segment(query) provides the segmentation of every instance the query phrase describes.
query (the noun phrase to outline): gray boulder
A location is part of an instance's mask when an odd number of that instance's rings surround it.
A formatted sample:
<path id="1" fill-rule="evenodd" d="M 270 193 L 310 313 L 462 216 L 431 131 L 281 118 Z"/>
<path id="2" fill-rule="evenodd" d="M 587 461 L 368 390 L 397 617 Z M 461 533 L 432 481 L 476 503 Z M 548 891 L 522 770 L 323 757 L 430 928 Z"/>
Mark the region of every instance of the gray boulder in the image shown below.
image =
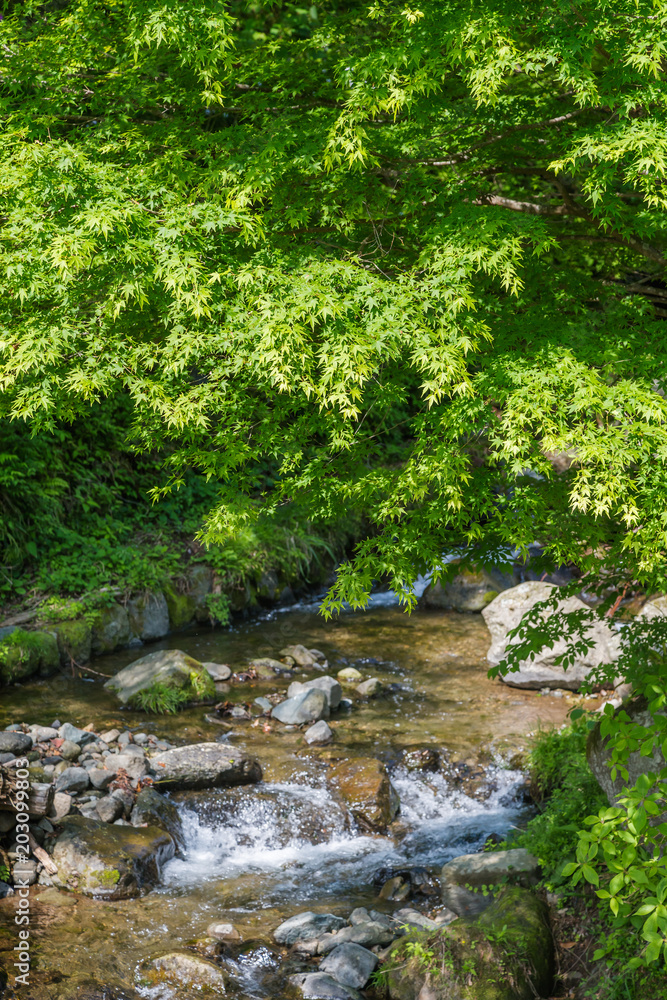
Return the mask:
<path id="1" fill-rule="evenodd" d="M 207 671 L 201 663 L 179 650 L 159 650 L 143 657 L 130 664 L 105 683 L 105 687 L 114 692 L 122 703 L 126 704 L 142 692 L 156 684 L 183 689 L 192 688 L 192 674 L 196 676 L 203 689 L 213 689 L 212 681 Z"/>
<path id="2" fill-rule="evenodd" d="M 346 943 L 354 943 L 369 948 L 379 945 L 388 945 L 396 936 L 393 930 L 384 924 L 369 920 L 351 926 L 345 927 L 333 934 L 324 935 L 320 940 L 318 946 L 318 954 L 327 954 L 339 945 Z"/>
<path id="3" fill-rule="evenodd" d="M 318 914 L 311 911 L 305 911 L 283 922 L 274 932 L 274 939 L 279 944 L 292 945 L 298 941 L 311 940 L 331 931 L 340 929 L 345 926 L 345 920 L 332 914 Z"/>
<path id="4" fill-rule="evenodd" d="M 422 606 L 430 609 L 453 610 L 460 612 L 480 612 L 503 591 L 512 585 L 511 578 L 499 572 L 491 572 L 481 568 L 463 569 L 446 583 L 436 582 L 427 586 L 420 600 Z"/>
<path id="5" fill-rule="evenodd" d="M 300 644 L 294 644 L 281 649 L 279 655 L 284 656 L 289 656 L 294 660 L 296 664 L 302 667 L 312 667 L 317 663 L 317 659 L 310 650 Z"/>
<path id="6" fill-rule="evenodd" d="M 289 982 L 300 990 L 305 1000 L 362 1000 L 361 994 L 357 991 L 338 982 L 330 976 L 323 973 L 302 973 L 290 976 Z"/>
<path id="7" fill-rule="evenodd" d="M 607 740 L 602 739 L 599 721 L 589 734 L 587 742 L 587 759 L 591 769 L 610 804 L 615 804 L 618 797 L 624 793 L 627 788 L 635 784 L 640 775 L 650 772 L 659 773 L 667 764 L 659 746 L 655 748 L 650 756 L 642 756 L 638 751 L 630 754 L 626 764 L 628 775 L 627 783 L 619 774 L 612 782 L 609 763 L 611 759 Z M 653 716 L 648 710 L 647 702 L 642 698 L 636 698 L 616 710 L 626 712 L 631 722 L 644 727 L 648 730 L 653 724 Z M 663 815 L 657 818 L 656 822 L 664 822 L 667 817 Z"/>
<path id="8" fill-rule="evenodd" d="M 89 773 L 85 768 L 79 767 L 68 767 L 57 778 L 55 784 L 56 791 L 60 792 L 77 793 L 85 791 L 89 786 Z"/>
<path id="9" fill-rule="evenodd" d="M 329 715 L 329 702 L 325 692 L 318 689 L 308 689 L 282 702 L 272 710 L 272 717 L 287 725 L 300 725 L 305 723 L 314 722 Z"/>
<path id="10" fill-rule="evenodd" d="M 312 745 L 321 745 L 330 742 L 333 738 L 333 733 L 326 721 L 322 720 L 309 727 L 304 734 L 304 739 L 307 744 Z"/>
<path id="11" fill-rule="evenodd" d="M 369 980 L 378 963 L 377 956 L 365 948 L 353 943 L 344 943 L 333 950 L 320 964 L 320 970 L 332 976 L 337 982 L 354 989 L 363 989 Z"/>
<path id="12" fill-rule="evenodd" d="M 199 789 L 213 787 L 243 785 L 261 781 L 262 773 L 259 763 L 239 750 L 225 744 L 210 742 L 175 748 L 150 757 L 150 765 L 156 776 L 155 780 L 160 789 Z"/>
<path id="13" fill-rule="evenodd" d="M 30 735 L 19 732 L 12 732 L 4 731 L 0 733 L 0 752 L 7 752 L 19 756 L 30 751 L 33 745 L 33 740 Z"/>
<path id="14" fill-rule="evenodd" d="M 94 733 L 81 729 L 69 723 L 66 723 L 58 728 L 58 736 L 62 739 L 75 744 L 79 746 L 83 746 L 97 739 Z"/>
<path id="15" fill-rule="evenodd" d="M 620 650 L 620 641 L 618 635 L 606 622 L 597 621 L 586 634 L 594 639 L 594 644 L 587 654 L 566 669 L 555 663 L 556 657 L 566 652 L 568 644 L 563 640 L 556 642 L 552 648 L 543 650 L 531 661 L 527 660 L 522 662 L 518 671 L 504 674 L 501 679 L 510 686 L 536 689 L 549 688 L 564 688 L 577 691 L 593 667 L 614 662 L 618 657 Z M 551 583 L 536 581 L 529 581 L 512 588 L 499 595 L 481 612 L 491 634 L 492 644 L 486 656 L 490 664 L 496 666 L 504 659 L 507 646 L 507 633 L 518 625 L 526 613 L 537 603 L 551 597 L 557 588 Z M 558 611 L 566 613 L 589 609 L 579 598 L 572 596 L 558 602 Z"/>
<path id="16" fill-rule="evenodd" d="M 107 607 L 100 609 L 92 623 L 91 642 L 91 650 L 94 655 L 100 655 L 111 652 L 128 644 L 132 635 L 128 613 L 125 607 L 119 604 L 115 603 Z"/>
<path id="17" fill-rule="evenodd" d="M 221 664 L 210 661 L 202 662 L 202 665 L 207 671 L 213 680 L 219 682 L 228 680 L 232 674 L 231 668 L 225 664 Z"/>
<path id="18" fill-rule="evenodd" d="M 107 823 L 113 823 L 123 815 L 124 809 L 123 803 L 116 797 L 112 795 L 108 795 L 96 800 L 95 806 L 98 818 Z"/>
<path id="19" fill-rule="evenodd" d="M 527 888 L 536 884 L 540 876 L 540 868 L 538 860 L 524 848 L 519 848 L 506 851 L 462 855 L 444 865 L 441 871 L 442 899 L 446 906 L 461 917 L 470 918 L 478 916 L 494 902 L 493 893 L 481 891 L 483 886 L 494 886 L 506 882 Z"/>
<path id="20" fill-rule="evenodd" d="M 304 691 L 315 689 L 321 690 L 326 694 L 329 704 L 330 710 L 335 710 L 339 706 L 342 696 L 342 689 L 340 683 L 335 679 L 327 675 L 325 675 L 304 683 L 296 681 L 290 684 L 287 692 L 288 698 L 292 698 L 300 694 Z"/>
<path id="21" fill-rule="evenodd" d="M 62 820 L 62 832 L 55 842 L 52 854 L 58 872 L 50 877 L 56 886 L 76 891 L 95 898 L 114 899 L 134 898 L 153 887 L 157 883 L 162 865 L 174 855 L 175 848 L 172 838 L 162 830 L 151 827 L 136 829 L 130 826 L 119 826 L 77 816 Z"/>
<path id="22" fill-rule="evenodd" d="M 127 609 L 131 631 L 133 635 L 145 641 L 149 641 L 163 637 L 169 632 L 170 627 L 168 606 L 165 596 L 162 592 L 144 594 L 128 602 Z"/>
<path id="23" fill-rule="evenodd" d="M 116 772 L 112 769 L 108 769 L 101 767 L 93 767 L 88 772 L 90 782 L 93 788 L 97 790 L 105 790 L 116 777 Z"/>

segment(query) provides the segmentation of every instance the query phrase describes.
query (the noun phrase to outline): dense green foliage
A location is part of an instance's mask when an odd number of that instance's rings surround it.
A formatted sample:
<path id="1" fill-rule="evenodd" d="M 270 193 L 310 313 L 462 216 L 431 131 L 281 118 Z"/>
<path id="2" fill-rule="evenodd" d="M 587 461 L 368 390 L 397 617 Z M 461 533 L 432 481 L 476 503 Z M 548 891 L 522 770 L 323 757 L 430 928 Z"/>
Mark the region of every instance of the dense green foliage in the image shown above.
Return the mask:
<path id="1" fill-rule="evenodd" d="M 341 511 L 367 511 L 375 527 L 332 596 L 363 601 L 373 579 L 388 571 L 405 597 L 416 571 L 441 567 L 443 550 L 471 542 L 489 559 L 504 545 L 544 541 L 555 559 L 657 582 L 663 573 L 665 420 L 665 335 L 654 305 L 663 303 L 665 131 L 664 39 L 667 8 L 663 0 L 587 0 L 575 10 L 491 0 L 479 5 L 431 0 L 414 9 L 382 1 L 369 8 L 352 0 L 307 8 L 200 0 L 177 6 L 158 0 L 23 2 L 8 4 L 0 29 L 0 196 L 4 221 L 0 258 L 4 292 L 0 322 L 1 411 L 41 426 L 87 413 L 91 402 L 122 391 L 132 404 L 137 440 L 154 449 L 162 441 L 169 482 L 188 487 L 190 469 L 211 477 L 219 489 L 204 531 L 211 539 L 257 516 L 264 462 L 275 463 L 275 482 L 264 498 L 268 512 L 294 501 L 324 522 Z M 569 470 L 551 458 L 567 451 L 573 460 Z"/>

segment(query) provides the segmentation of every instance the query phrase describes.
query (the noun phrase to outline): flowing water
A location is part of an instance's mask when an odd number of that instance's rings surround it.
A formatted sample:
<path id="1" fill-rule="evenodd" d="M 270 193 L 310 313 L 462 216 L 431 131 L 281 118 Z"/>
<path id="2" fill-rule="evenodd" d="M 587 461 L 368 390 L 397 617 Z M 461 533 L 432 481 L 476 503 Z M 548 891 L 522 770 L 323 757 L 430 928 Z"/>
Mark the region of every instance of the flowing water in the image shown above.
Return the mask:
<path id="1" fill-rule="evenodd" d="M 31 997 L 55 1000 L 98 995 L 100 983 L 108 988 L 107 995 L 172 1000 L 189 995 L 174 987 L 141 985 L 141 964 L 161 954 L 190 946 L 214 919 L 232 922 L 243 935 L 244 946 L 224 962 L 229 975 L 228 996 L 246 1000 L 284 996 L 285 976 L 296 968 L 293 958 L 281 964 L 270 933 L 285 918 L 306 909 L 347 915 L 357 905 L 373 906 L 390 912 L 403 904 L 379 903 L 375 877 L 380 869 L 422 866 L 435 875 L 446 860 L 479 849 L 491 833 L 502 835 L 525 821 L 524 778 L 516 763 L 530 731 L 563 722 L 572 699 L 513 689 L 486 678 L 487 631 L 481 616 L 419 611 L 408 617 L 387 597 L 380 596 L 367 612 L 346 612 L 326 623 L 312 604 L 273 614 L 224 632 L 201 627 L 173 635 L 149 648 L 179 648 L 201 660 L 223 661 L 238 671 L 253 657 L 273 655 L 293 641 L 324 651 L 332 674 L 349 664 L 385 683 L 384 695 L 333 715 L 334 745 L 319 750 L 306 747 L 301 732 L 276 725 L 269 732 L 242 721 L 229 734 L 205 720 L 205 708 L 189 709 L 175 717 L 157 718 L 120 710 L 100 682 L 61 677 L 10 689 L 0 707 L 0 728 L 15 720 L 50 724 L 56 717 L 82 725 L 93 722 L 99 732 L 119 723 L 136 731 L 156 732 L 176 743 L 223 739 L 258 756 L 265 780 L 257 786 L 173 795 L 183 819 L 187 850 L 165 866 L 160 886 L 139 900 L 104 903 L 41 887 L 33 889 L 33 940 L 40 945 L 33 961 Z M 384 836 L 360 832 L 327 788 L 325 776 L 330 760 L 348 756 L 375 756 L 386 763 L 401 801 L 400 815 Z M 221 697 L 241 703 L 286 687 L 287 679 L 230 684 Z M 402 751 L 414 746 L 437 748 L 444 766 L 436 773 L 405 770 Z M 146 646 L 94 661 L 95 669 L 110 675 L 147 652 Z M 0 949 L 14 936 L 12 899 L 0 902 Z M 454 773 L 468 775 L 469 780 L 453 782 Z M 424 899 L 424 909 L 438 905 L 435 899 Z"/>

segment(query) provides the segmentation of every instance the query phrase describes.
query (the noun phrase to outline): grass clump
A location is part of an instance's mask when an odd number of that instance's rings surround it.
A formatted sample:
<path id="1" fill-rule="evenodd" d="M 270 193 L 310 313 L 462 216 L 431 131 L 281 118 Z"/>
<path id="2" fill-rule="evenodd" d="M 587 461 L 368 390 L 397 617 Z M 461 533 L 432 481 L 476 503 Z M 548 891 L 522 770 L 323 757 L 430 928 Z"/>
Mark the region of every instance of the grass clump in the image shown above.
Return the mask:
<path id="1" fill-rule="evenodd" d="M 187 704 L 191 699 L 189 688 L 173 686 L 157 682 L 137 693 L 129 702 L 130 707 L 147 713 L 160 715 L 175 714 Z"/>

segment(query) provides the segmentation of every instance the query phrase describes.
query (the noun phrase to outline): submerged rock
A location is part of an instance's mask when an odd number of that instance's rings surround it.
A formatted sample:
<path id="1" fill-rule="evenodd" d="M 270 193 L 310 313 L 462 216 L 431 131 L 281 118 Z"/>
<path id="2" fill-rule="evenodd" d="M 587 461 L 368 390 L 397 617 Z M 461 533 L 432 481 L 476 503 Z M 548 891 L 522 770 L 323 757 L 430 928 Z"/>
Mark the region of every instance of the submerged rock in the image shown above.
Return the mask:
<path id="1" fill-rule="evenodd" d="M 341 670 L 337 673 L 337 678 L 341 684 L 352 685 L 356 685 L 363 680 L 363 676 L 360 671 L 353 667 L 348 667 Z"/>
<path id="2" fill-rule="evenodd" d="M 116 899 L 134 898 L 153 887 L 159 879 L 161 865 L 174 856 L 175 848 L 173 840 L 167 833 L 154 827 L 138 829 L 128 826 L 118 826 L 74 815 L 62 821 L 62 832 L 57 839 L 52 852 L 53 860 L 58 870 L 51 878 L 56 886 L 76 891 L 95 898 Z"/>
<path id="3" fill-rule="evenodd" d="M 150 757 L 150 764 L 156 775 L 156 783 L 162 789 L 197 789 L 248 784 L 261 781 L 262 775 L 261 767 L 256 759 L 247 756 L 243 752 L 225 744 L 207 742 L 172 749 Z"/>
<path id="4" fill-rule="evenodd" d="M 383 687 L 382 683 L 377 677 L 373 677 L 355 686 L 356 693 L 363 697 L 373 697 L 380 693 Z"/>
<path id="5" fill-rule="evenodd" d="M 328 675 L 324 675 L 313 680 L 303 683 L 296 681 L 289 685 L 287 694 L 290 699 L 308 690 L 316 689 L 324 692 L 328 700 L 330 710 L 335 710 L 339 706 L 342 696 L 342 690 L 338 681 Z"/>
<path id="6" fill-rule="evenodd" d="M 548 906 L 530 891 L 517 887 L 507 887 L 486 911 L 474 921 L 456 920 L 435 932 L 410 932 L 391 948 L 385 970 L 388 993 L 391 1000 L 495 1000 L 530 1000 L 551 995 L 555 967 L 553 942 L 549 922 Z M 426 970 L 418 955 L 425 950 L 432 951 L 433 958 Z"/>
<path id="7" fill-rule="evenodd" d="M 333 738 L 333 733 L 326 721 L 321 720 L 305 730 L 304 739 L 309 745 L 321 745 L 330 742 Z"/>
<path id="8" fill-rule="evenodd" d="M 388 826 L 398 813 L 400 806 L 400 802 L 384 764 L 374 758 L 355 758 L 339 762 L 329 772 L 327 777 L 330 785 L 338 794 L 361 827 L 367 830 L 382 831 Z"/>
<path id="9" fill-rule="evenodd" d="M 362 989 L 368 982 L 378 963 L 377 956 L 367 949 L 357 944 L 345 943 L 333 949 L 320 965 L 321 971 L 329 974 L 338 982 L 355 989 Z"/>
<path id="10" fill-rule="evenodd" d="M 317 721 L 325 716 L 329 716 L 329 702 L 325 692 L 318 689 L 308 689 L 282 702 L 272 710 L 272 717 L 287 725 L 299 725 L 305 723 Z"/>
<path id="11" fill-rule="evenodd" d="M 221 993 L 225 993 L 226 978 L 222 970 L 212 962 L 192 954 L 177 952 L 172 952 L 155 959 L 151 964 L 161 978 L 185 986 L 192 986 L 198 989 L 208 988 Z"/>
<path id="12" fill-rule="evenodd" d="M 215 694 L 213 682 L 206 668 L 198 661 L 179 650 L 159 650 L 143 657 L 130 664 L 105 683 L 105 687 L 115 693 L 123 705 L 129 703 L 144 691 L 158 684 L 165 687 L 207 693 L 211 695 Z"/>
<path id="13" fill-rule="evenodd" d="M 585 655 L 579 658 L 566 670 L 555 662 L 556 658 L 567 651 L 567 643 L 563 640 L 556 642 L 553 647 L 543 650 L 531 661 L 523 661 L 519 670 L 502 675 L 502 681 L 511 686 L 535 689 L 552 688 L 578 689 L 594 667 L 614 662 L 618 657 L 620 650 L 620 641 L 618 636 L 606 622 L 598 620 L 585 635 L 594 639 L 594 644 Z M 507 634 L 520 623 L 525 614 L 537 603 L 552 597 L 557 588 L 549 582 L 529 581 L 509 589 L 494 599 L 482 612 L 484 619 L 491 634 L 492 643 L 487 655 L 488 662 L 495 667 L 504 659 L 507 646 Z M 572 596 L 558 602 L 558 611 L 566 613 L 589 609 L 579 598 Z"/>
<path id="14" fill-rule="evenodd" d="M 341 918 L 332 914 L 320 914 L 309 911 L 305 911 L 290 918 L 279 925 L 274 932 L 274 939 L 279 944 L 292 945 L 299 941 L 309 940 L 320 936 L 333 930 L 339 930 L 345 926 L 345 921 Z"/>
<path id="15" fill-rule="evenodd" d="M 442 867 L 441 874 L 442 900 L 447 907 L 462 917 L 471 917 L 479 915 L 493 903 L 494 897 L 487 889 L 486 896 L 482 890 L 482 886 L 495 886 L 505 882 L 528 887 L 536 884 L 540 876 L 540 866 L 538 860 L 524 848 L 518 848 L 506 851 L 461 855 Z"/>

